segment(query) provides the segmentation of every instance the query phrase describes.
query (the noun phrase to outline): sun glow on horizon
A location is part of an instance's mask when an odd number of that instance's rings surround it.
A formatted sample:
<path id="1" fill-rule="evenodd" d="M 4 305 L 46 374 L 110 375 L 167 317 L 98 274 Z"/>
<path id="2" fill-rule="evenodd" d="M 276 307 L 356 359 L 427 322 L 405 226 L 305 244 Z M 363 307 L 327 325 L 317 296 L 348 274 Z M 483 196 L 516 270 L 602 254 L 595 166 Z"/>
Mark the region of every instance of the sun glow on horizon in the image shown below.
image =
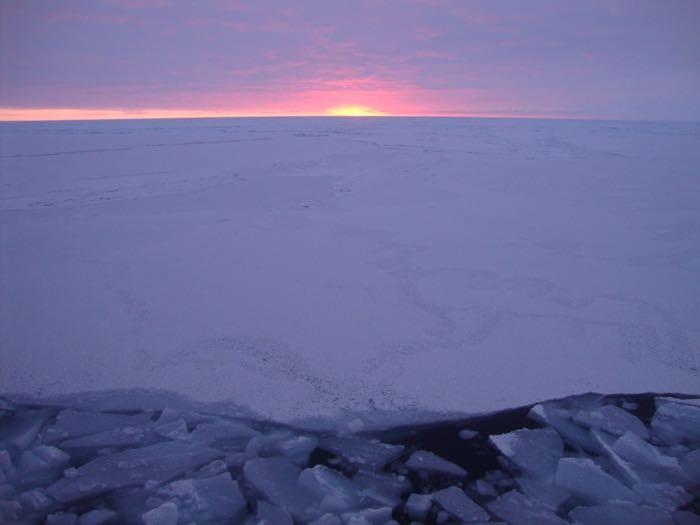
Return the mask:
<path id="1" fill-rule="evenodd" d="M 345 116 L 349 117 L 368 116 L 381 116 L 386 114 L 367 106 L 357 105 L 342 105 L 327 109 L 326 114 L 330 116 Z"/>

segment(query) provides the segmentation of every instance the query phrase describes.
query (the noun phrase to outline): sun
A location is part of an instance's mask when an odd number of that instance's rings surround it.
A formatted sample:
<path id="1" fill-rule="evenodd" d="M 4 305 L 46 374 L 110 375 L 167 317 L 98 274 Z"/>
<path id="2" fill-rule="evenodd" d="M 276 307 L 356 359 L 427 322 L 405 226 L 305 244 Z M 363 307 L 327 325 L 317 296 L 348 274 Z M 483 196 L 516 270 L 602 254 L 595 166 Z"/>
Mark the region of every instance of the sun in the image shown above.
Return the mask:
<path id="1" fill-rule="evenodd" d="M 351 117 L 374 116 L 380 116 L 385 114 L 368 106 L 354 105 L 342 105 L 326 110 L 326 114 L 332 116 L 346 116 Z"/>

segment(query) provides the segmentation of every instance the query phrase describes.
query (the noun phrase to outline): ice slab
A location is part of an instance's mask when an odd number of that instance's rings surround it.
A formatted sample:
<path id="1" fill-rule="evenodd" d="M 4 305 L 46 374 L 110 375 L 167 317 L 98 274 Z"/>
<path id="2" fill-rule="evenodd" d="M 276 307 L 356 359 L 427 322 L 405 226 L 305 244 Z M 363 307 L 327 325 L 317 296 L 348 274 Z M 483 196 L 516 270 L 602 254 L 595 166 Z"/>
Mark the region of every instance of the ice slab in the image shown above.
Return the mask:
<path id="1" fill-rule="evenodd" d="M 467 476 L 467 471 L 458 465 L 444 459 L 429 451 L 420 450 L 412 453 L 406 462 L 404 467 L 417 472 L 432 475 L 437 475 L 457 478 L 461 478 Z"/>
<path id="2" fill-rule="evenodd" d="M 656 447 L 641 439 L 632 433 L 627 433 L 616 440 L 612 446 L 612 450 L 622 458 L 635 465 L 637 465 L 647 472 L 647 477 L 653 480 L 669 481 L 675 483 L 685 484 L 686 476 L 680 463 L 676 457 L 666 455 Z"/>
<path id="3" fill-rule="evenodd" d="M 142 516 L 142 518 L 144 525 L 178 525 L 180 516 L 178 506 L 173 502 L 166 502 L 159 506 L 146 512 Z"/>
<path id="4" fill-rule="evenodd" d="M 68 464 L 70 460 L 70 456 L 63 451 L 55 447 L 44 445 L 40 445 L 28 450 L 23 451 L 19 458 L 17 463 L 15 484 L 21 487 L 41 486 L 45 486 L 59 477 L 62 471 Z"/>
<path id="5" fill-rule="evenodd" d="M 119 517 L 115 512 L 108 509 L 95 509 L 97 510 L 92 510 L 81 515 L 78 520 L 78 525 L 117 525 L 119 522 Z"/>
<path id="6" fill-rule="evenodd" d="M 666 483 L 641 483 L 633 486 L 633 490 L 642 497 L 643 503 L 664 509 L 668 511 L 673 511 L 684 506 L 692 500 L 692 496 L 685 491 L 683 487 Z"/>
<path id="7" fill-rule="evenodd" d="M 555 514 L 550 507 L 544 505 L 537 501 L 532 500 L 518 491 L 513 490 L 502 495 L 495 500 L 487 505 L 488 509 L 497 516 L 512 525 L 567 525 L 568 522 L 562 519 Z"/>
<path id="8" fill-rule="evenodd" d="M 9 422 L 3 421 L 0 427 L 0 450 L 10 447 L 22 450 L 28 448 L 33 442 L 39 430 L 44 423 L 50 416 L 51 412 L 47 410 L 27 410 L 14 417 L 10 418 Z"/>
<path id="9" fill-rule="evenodd" d="M 667 402 L 665 399 L 662 403 L 657 403 L 657 409 L 651 421 L 651 427 L 654 434 L 667 444 L 671 445 L 679 443 L 685 443 L 700 447 L 700 407 L 694 404 L 674 402 Z"/>
<path id="10" fill-rule="evenodd" d="M 663 510 L 658 508 L 628 503 L 619 502 L 617 503 L 609 503 L 586 507 L 578 507 L 572 510 L 569 515 L 575 525 L 674 525 L 673 519 L 669 513 Z"/>
<path id="11" fill-rule="evenodd" d="M 613 448 L 616 438 L 612 435 L 596 429 L 591 429 L 590 434 L 593 441 L 599 451 L 601 456 L 609 462 L 612 473 L 630 488 L 639 483 L 663 483 L 667 478 L 659 469 L 651 468 L 641 465 L 632 463 L 622 458 Z"/>
<path id="12" fill-rule="evenodd" d="M 76 438 L 68 439 L 61 441 L 60 446 L 70 452 L 79 452 L 83 453 L 87 451 L 108 448 L 131 448 L 140 447 L 152 444 L 162 440 L 162 437 L 158 435 L 150 425 L 136 427 L 128 426 L 110 430 Z"/>
<path id="13" fill-rule="evenodd" d="M 293 520 L 290 514 L 284 510 L 266 501 L 259 501 L 257 505 L 257 520 L 256 525 L 293 525 Z"/>
<path id="14" fill-rule="evenodd" d="M 564 451 L 564 445 L 558 433 L 550 428 L 530 430 L 526 429 L 518 430 L 510 433 L 490 436 L 490 440 L 502 454 L 508 458 L 526 474 L 541 479 L 551 478 Z"/>
<path id="15" fill-rule="evenodd" d="M 425 520 L 426 517 L 432 506 L 432 496 L 429 494 L 421 494 L 413 493 L 409 495 L 404 507 L 404 511 L 409 518 L 414 520 L 421 521 Z"/>
<path id="16" fill-rule="evenodd" d="M 304 469 L 299 476 L 299 484 L 313 494 L 320 502 L 320 508 L 323 513 L 330 512 L 338 514 L 357 508 L 360 503 L 359 487 L 354 483 L 338 472 L 323 465 L 317 465 L 312 468 Z"/>
<path id="17" fill-rule="evenodd" d="M 342 520 L 345 525 L 381 525 L 386 523 L 391 519 L 392 509 L 387 507 L 365 509 L 355 512 L 342 514 Z"/>
<path id="18" fill-rule="evenodd" d="M 174 419 L 176 420 L 159 422 L 153 427 L 154 432 L 161 437 L 174 440 L 181 439 L 185 439 L 189 437 L 189 433 L 186 421 L 183 419 Z"/>
<path id="19" fill-rule="evenodd" d="M 474 482 L 472 486 L 475 491 L 482 496 L 487 497 L 497 497 L 498 493 L 493 485 L 489 482 L 483 479 L 479 479 Z"/>
<path id="20" fill-rule="evenodd" d="M 246 480 L 253 488 L 270 502 L 289 512 L 295 519 L 302 520 L 316 519 L 321 513 L 318 508 L 320 504 L 314 494 L 299 484 L 300 469 L 286 458 L 274 457 L 276 458 L 260 458 L 247 461 L 244 466 L 244 472 Z"/>
<path id="21" fill-rule="evenodd" d="M 700 448 L 689 452 L 680 459 L 680 464 L 684 474 L 688 482 L 691 487 L 700 487 Z"/>
<path id="22" fill-rule="evenodd" d="M 48 491 L 51 496 L 62 502 L 70 502 L 124 487 L 142 485 L 148 481 L 163 483 L 187 471 L 201 466 L 222 456 L 221 452 L 210 448 L 179 442 L 166 442 L 141 448 L 128 450 L 110 455 L 99 457 L 80 467 L 69 477 L 64 477 L 49 487 Z"/>
<path id="23" fill-rule="evenodd" d="M 259 434 L 258 432 L 243 423 L 226 421 L 221 421 L 212 423 L 200 423 L 190 434 L 190 438 L 193 442 L 197 442 L 223 451 L 237 451 L 244 450 L 251 439 Z"/>
<path id="24" fill-rule="evenodd" d="M 174 481 L 156 491 L 156 497 L 161 499 L 174 501 L 178 507 L 181 518 L 184 522 L 189 523 L 233 521 L 242 513 L 247 504 L 240 490 L 237 482 L 232 480 L 231 475 L 227 472 L 215 476 L 198 479 L 185 479 Z"/>
<path id="25" fill-rule="evenodd" d="M 344 458 L 351 463 L 361 469 L 380 471 L 389 463 L 395 460 L 402 455 L 405 447 L 383 443 L 376 440 L 369 440 L 355 437 L 337 436 L 323 439 L 319 445 L 322 449 L 340 456 Z"/>
<path id="26" fill-rule="evenodd" d="M 402 496 L 410 490 L 411 486 L 410 480 L 406 476 L 387 473 L 377 473 L 370 471 L 359 470 L 352 478 L 354 483 L 361 488 L 360 495 L 365 506 L 370 506 L 374 505 L 396 507 L 401 502 Z"/>
<path id="27" fill-rule="evenodd" d="M 611 434 L 621 436 L 627 432 L 634 433 L 643 439 L 649 439 L 649 431 L 642 421 L 634 415 L 623 409 L 614 405 L 603 405 L 603 406 L 587 409 L 583 409 L 576 413 L 573 419 L 575 422 L 589 427 L 602 430 Z"/>
<path id="28" fill-rule="evenodd" d="M 316 520 L 309 522 L 309 525 L 341 525 L 341 519 L 334 514 L 328 513 L 322 516 Z"/>
<path id="29" fill-rule="evenodd" d="M 545 483 L 535 480 L 527 478 L 518 478 L 516 481 L 522 493 L 530 499 L 555 512 L 571 497 L 568 491 L 561 487 L 550 483 Z"/>
<path id="30" fill-rule="evenodd" d="M 150 422 L 150 415 L 145 413 L 129 415 L 82 411 L 67 408 L 59 413 L 53 425 L 47 429 L 43 436 L 45 443 L 57 443 L 64 440 L 104 432 L 108 432 L 120 427 L 139 427 Z"/>
<path id="31" fill-rule="evenodd" d="M 588 451 L 596 450 L 591 442 L 589 434 L 585 429 L 571 421 L 575 412 L 552 406 L 547 403 L 534 405 L 528 413 L 530 418 L 554 429 L 573 447 Z"/>
<path id="32" fill-rule="evenodd" d="M 246 451 L 262 456 L 270 456 L 280 454 L 285 456 L 298 465 L 305 465 L 308 461 L 310 455 L 318 445 L 318 438 L 314 436 L 296 434 L 290 431 L 282 430 L 284 431 L 274 431 L 261 434 L 252 438 L 246 447 Z"/>
<path id="33" fill-rule="evenodd" d="M 61 512 L 59 513 L 49 514 L 46 518 L 45 525 L 77 525 L 78 521 L 78 517 L 76 514 L 69 512 Z M 149 525 L 156 525 L 154 524 L 146 524 Z"/>
<path id="34" fill-rule="evenodd" d="M 670 403 L 683 404 L 698 407 L 700 407 L 700 398 L 696 397 L 684 398 L 665 396 L 655 396 L 655 403 L 657 408 L 663 404 Z"/>
<path id="35" fill-rule="evenodd" d="M 485 521 L 489 519 L 489 514 L 480 506 L 467 496 L 463 490 L 454 486 L 432 493 L 432 498 L 437 503 L 448 513 L 459 520 L 467 523 L 481 521 Z"/>
<path id="36" fill-rule="evenodd" d="M 556 484 L 570 492 L 574 496 L 585 503 L 596 504 L 611 501 L 641 502 L 641 498 L 618 480 L 608 474 L 592 460 L 587 458 L 563 458 L 559 460 L 554 480 Z"/>
<path id="37" fill-rule="evenodd" d="M 53 510 L 57 510 L 58 503 L 49 496 L 44 489 L 38 488 L 37 488 L 26 491 L 20 495 L 19 500 L 25 512 L 32 513 L 42 513 L 44 515 Z"/>

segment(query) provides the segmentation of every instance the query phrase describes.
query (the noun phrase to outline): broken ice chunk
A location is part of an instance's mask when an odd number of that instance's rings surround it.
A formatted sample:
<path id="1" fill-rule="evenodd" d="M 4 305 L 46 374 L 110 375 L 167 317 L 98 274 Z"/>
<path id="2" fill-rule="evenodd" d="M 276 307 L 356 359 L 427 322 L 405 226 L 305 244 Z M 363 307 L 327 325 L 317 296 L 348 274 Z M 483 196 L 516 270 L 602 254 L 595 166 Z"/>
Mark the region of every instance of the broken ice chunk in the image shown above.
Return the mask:
<path id="1" fill-rule="evenodd" d="M 663 404 L 668 403 L 673 403 L 689 405 L 693 406 L 700 407 L 700 398 L 678 398 L 666 396 L 656 396 L 655 399 L 655 404 L 657 408 Z"/>
<path id="2" fill-rule="evenodd" d="M 206 465 L 201 468 L 193 477 L 202 478 L 215 476 L 224 473 L 229 469 L 225 461 L 221 459 L 217 459 Z"/>
<path id="3" fill-rule="evenodd" d="M 491 436 L 490 441 L 495 445 L 497 449 L 519 467 L 523 473 L 541 479 L 549 479 L 553 475 L 559 460 L 563 456 L 564 446 L 558 433 L 550 428 L 529 430 L 525 429 L 519 430 L 505 434 Z"/>
<path id="4" fill-rule="evenodd" d="M 487 497 L 496 497 L 498 494 L 494 486 L 489 482 L 483 479 L 479 479 L 472 485 L 475 491 L 482 496 Z"/>
<path id="5" fill-rule="evenodd" d="M 346 478 L 341 474 L 323 465 L 316 465 L 315 467 L 306 469 L 302 471 L 299 477 L 299 484 L 313 494 L 321 501 L 320 508 L 322 512 L 330 512 L 341 513 L 355 508 L 359 505 L 360 499 L 357 486 L 350 480 Z"/>
<path id="6" fill-rule="evenodd" d="M 410 490 L 411 484 L 409 480 L 404 476 L 399 475 L 378 473 L 359 470 L 352 479 L 362 491 L 360 493 L 363 505 L 368 506 L 376 504 L 383 506 L 397 507 L 401 501 L 401 496 Z"/>
<path id="7" fill-rule="evenodd" d="M 73 513 L 67 513 L 61 512 L 48 515 L 45 522 L 45 525 L 77 525 L 78 521 L 78 516 Z"/>
<path id="8" fill-rule="evenodd" d="M 9 452 L 5 450 L 0 450 L 0 480 L 5 480 L 14 477 L 16 474 L 16 469 L 12 462 L 12 458 Z"/>
<path id="9" fill-rule="evenodd" d="M 382 508 L 366 509 L 352 513 L 344 513 L 342 516 L 343 523 L 346 525 L 380 525 L 385 523 L 391 519 L 392 510 L 387 507 Z"/>
<path id="10" fill-rule="evenodd" d="M 691 451 L 680 458 L 679 462 L 685 477 L 688 483 L 688 487 L 700 487 L 700 447 L 699 449 Z"/>
<path id="11" fill-rule="evenodd" d="M 621 457 L 613 450 L 613 446 L 616 440 L 615 437 L 600 430 L 592 429 L 590 431 L 591 437 L 601 453 L 609 462 L 617 477 L 630 487 L 638 483 L 651 482 L 662 482 L 666 479 L 658 472 L 643 466 L 632 464 Z"/>
<path id="12" fill-rule="evenodd" d="M 658 508 L 622 502 L 617 502 L 613 503 L 608 503 L 587 507 L 578 507 L 573 509 L 569 514 L 576 525 L 674 525 L 671 515 L 667 512 Z"/>
<path id="13" fill-rule="evenodd" d="M 634 486 L 633 490 L 642 497 L 644 503 L 670 511 L 676 510 L 690 502 L 692 498 L 682 487 L 673 485 L 666 483 L 641 483 Z"/>
<path id="14" fill-rule="evenodd" d="M 143 426 L 126 426 L 84 436 L 65 440 L 61 442 L 61 447 L 69 451 L 89 452 L 95 450 L 106 448 L 125 448 L 140 447 L 152 444 L 158 441 L 158 437 L 151 427 Z"/>
<path id="15" fill-rule="evenodd" d="M 531 499 L 517 491 L 513 490 L 502 495 L 494 501 L 490 502 L 487 506 L 490 511 L 497 516 L 512 525 L 567 525 L 567 522 L 560 518 L 553 512 L 551 508 Z"/>
<path id="16" fill-rule="evenodd" d="M 50 416 L 51 412 L 47 410 L 26 410 L 16 414 L 8 420 L 3 420 L 0 430 L 0 449 L 5 449 L 11 447 L 21 450 L 28 448 L 32 443 L 44 423 Z"/>
<path id="17" fill-rule="evenodd" d="M 616 440 L 612 447 L 615 452 L 626 460 L 643 465 L 676 471 L 679 471 L 680 467 L 677 459 L 673 457 L 662 454 L 658 448 L 641 439 L 636 434 L 628 432 Z"/>
<path id="18" fill-rule="evenodd" d="M 570 492 L 584 503 L 593 504 L 602 503 L 610 501 L 619 501 L 640 502 L 641 498 L 627 487 L 608 474 L 591 459 L 583 458 L 563 458 L 559 461 L 555 476 L 555 484 Z"/>
<path id="19" fill-rule="evenodd" d="M 463 468 L 451 462 L 444 459 L 429 451 L 420 450 L 413 452 L 405 464 L 406 468 L 420 473 L 424 473 L 432 475 L 439 475 L 459 478 L 464 477 L 468 474 Z"/>
<path id="20" fill-rule="evenodd" d="M 408 517 L 414 520 L 420 521 L 424 521 L 432 505 L 432 497 L 428 494 L 420 494 L 414 493 L 410 495 L 405 504 L 404 511 Z"/>
<path id="21" fill-rule="evenodd" d="M 642 421 L 635 416 L 625 410 L 614 405 L 604 405 L 606 406 L 580 410 L 573 418 L 575 422 L 589 427 L 603 430 L 614 435 L 621 436 L 627 432 L 633 432 L 644 440 L 649 439 L 649 431 Z"/>
<path id="22" fill-rule="evenodd" d="M 47 513 L 57 508 L 56 502 L 51 498 L 48 495 L 44 489 L 39 488 L 27 491 L 21 494 L 19 498 L 24 510 L 31 513 Z"/>
<path id="23" fill-rule="evenodd" d="M 318 445 L 318 440 L 315 436 L 298 435 L 288 431 L 276 431 L 257 436 L 250 440 L 246 449 L 247 452 L 254 453 L 264 457 L 281 454 L 284 455 L 299 466 L 306 465 L 311 453 Z"/>
<path id="24" fill-rule="evenodd" d="M 182 419 L 175 419 L 175 420 L 157 423 L 154 427 L 154 432 L 159 436 L 174 440 L 185 439 L 189 436 L 186 422 Z"/>
<path id="25" fill-rule="evenodd" d="M 489 517 L 488 513 L 465 494 L 459 487 L 451 486 L 451 487 L 432 493 L 433 500 L 439 504 L 449 514 L 463 522 L 488 521 Z"/>
<path id="26" fill-rule="evenodd" d="M 275 457 L 273 458 L 260 458 L 247 461 L 244 466 L 244 472 L 247 482 L 270 502 L 289 512 L 296 520 L 307 521 L 318 516 L 317 501 L 311 492 L 299 484 L 298 480 L 300 473 L 300 469 L 286 458 Z"/>
<path id="27" fill-rule="evenodd" d="M 177 502 L 181 519 L 187 523 L 193 522 L 197 523 L 202 522 L 234 520 L 246 506 L 246 502 L 240 490 L 237 482 L 232 480 L 231 475 L 227 472 L 216 476 L 199 479 L 189 479 L 177 480 L 157 490 L 156 495 L 162 499 L 173 500 Z"/>
<path id="28" fill-rule="evenodd" d="M 298 465 L 306 465 L 312 452 L 318 447 L 318 439 L 313 436 L 305 436 L 303 435 L 279 442 L 276 448 L 279 452 L 289 458 L 290 460 Z"/>
<path id="29" fill-rule="evenodd" d="M 226 452 L 233 451 L 241 451 L 245 449 L 250 439 L 258 435 L 258 432 L 243 424 L 237 422 L 221 421 L 220 422 L 199 424 L 190 435 L 191 439 L 200 443 Z"/>
<path id="30" fill-rule="evenodd" d="M 86 412 L 67 409 L 59 413 L 54 424 L 43 434 L 44 442 L 51 444 L 64 440 L 112 430 L 116 428 L 139 426 L 144 425 L 150 422 L 150 415 L 144 413 L 132 415 Z"/>
<path id="31" fill-rule="evenodd" d="M 548 483 L 541 482 L 527 478 L 518 478 L 516 481 L 522 492 L 529 498 L 556 512 L 562 504 L 568 500 L 570 496 L 568 492 L 561 487 Z"/>
<path id="32" fill-rule="evenodd" d="M 333 514 L 327 513 L 322 516 L 316 520 L 308 523 L 310 525 L 341 525 L 341 520 L 337 516 Z"/>
<path id="33" fill-rule="evenodd" d="M 531 419 L 553 428 L 568 442 L 574 447 L 580 449 L 588 451 L 595 451 L 595 447 L 591 442 L 588 431 L 570 420 L 573 415 L 570 411 L 563 409 L 554 407 L 549 404 L 539 404 L 532 407 L 528 415 Z"/>
<path id="34" fill-rule="evenodd" d="M 93 510 L 81 515 L 78 521 L 78 525 L 109 525 L 118 523 L 118 515 L 113 511 L 106 509 L 96 509 L 98 510 Z"/>
<path id="35" fill-rule="evenodd" d="M 220 452 L 210 448 L 179 442 L 166 442 L 158 444 L 99 457 L 75 470 L 73 475 L 64 477 L 49 487 L 48 491 L 51 496 L 62 502 L 70 502 L 119 488 L 140 485 L 150 480 L 159 483 L 165 482 L 186 471 L 197 468 L 222 456 Z"/>
<path id="36" fill-rule="evenodd" d="M 621 457 L 632 463 L 649 469 L 662 478 L 675 482 L 682 482 L 685 477 L 681 467 L 677 458 L 665 455 L 656 447 L 648 443 L 629 431 L 614 442 L 612 446 L 612 450 Z"/>
<path id="37" fill-rule="evenodd" d="M 259 501 L 257 509 L 257 525 L 293 525 L 293 520 L 289 513 L 282 509 L 265 501 Z"/>
<path id="38" fill-rule="evenodd" d="M 143 514 L 142 518 L 144 525 L 177 525 L 179 521 L 179 510 L 177 506 L 174 502 L 167 502 Z"/>
<path id="39" fill-rule="evenodd" d="M 42 445 L 29 450 L 25 450 L 20 456 L 18 462 L 16 483 L 21 487 L 44 486 L 56 480 L 60 475 L 63 469 L 68 465 L 70 458 L 65 452 L 55 447 Z"/>
<path id="40" fill-rule="evenodd" d="M 359 468 L 370 470 L 379 471 L 383 469 L 386 465 L 401 456 L 404 450 L 404 446 L 386 444 L 376 440 L 369 440 L 353 437 L 346 437 L 338 436 L 323 439 L 320 444 L 321 449 L 341 456 L 351 463 Z"/>
<path id="41" fill-rule="evenodd" d="M 696 406 L 692 404 L 666 401 L 659 403 L 657 400 L 657 409 L 651 421 L 651 426 L 655 436 L 659 437 L 662 441 L 670 445 L 681 443 L 687 443 L 696 446 L 700 445 L 700 406 Z"/>

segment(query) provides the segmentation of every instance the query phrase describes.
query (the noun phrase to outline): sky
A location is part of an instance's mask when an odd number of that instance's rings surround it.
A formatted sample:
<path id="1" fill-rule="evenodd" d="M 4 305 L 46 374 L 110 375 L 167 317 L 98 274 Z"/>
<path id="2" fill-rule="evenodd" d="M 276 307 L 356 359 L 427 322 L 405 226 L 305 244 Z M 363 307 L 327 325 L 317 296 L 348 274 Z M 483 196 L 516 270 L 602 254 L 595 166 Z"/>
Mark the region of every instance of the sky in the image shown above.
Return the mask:
<path id="1" fill-rule="evenodd" d="M 246 0 L 0 0 L 0 120 L 273 115 L 412 115 L 577 118 L 651 120 L 700 120 L 700 1 L 696 0 Z"/>

